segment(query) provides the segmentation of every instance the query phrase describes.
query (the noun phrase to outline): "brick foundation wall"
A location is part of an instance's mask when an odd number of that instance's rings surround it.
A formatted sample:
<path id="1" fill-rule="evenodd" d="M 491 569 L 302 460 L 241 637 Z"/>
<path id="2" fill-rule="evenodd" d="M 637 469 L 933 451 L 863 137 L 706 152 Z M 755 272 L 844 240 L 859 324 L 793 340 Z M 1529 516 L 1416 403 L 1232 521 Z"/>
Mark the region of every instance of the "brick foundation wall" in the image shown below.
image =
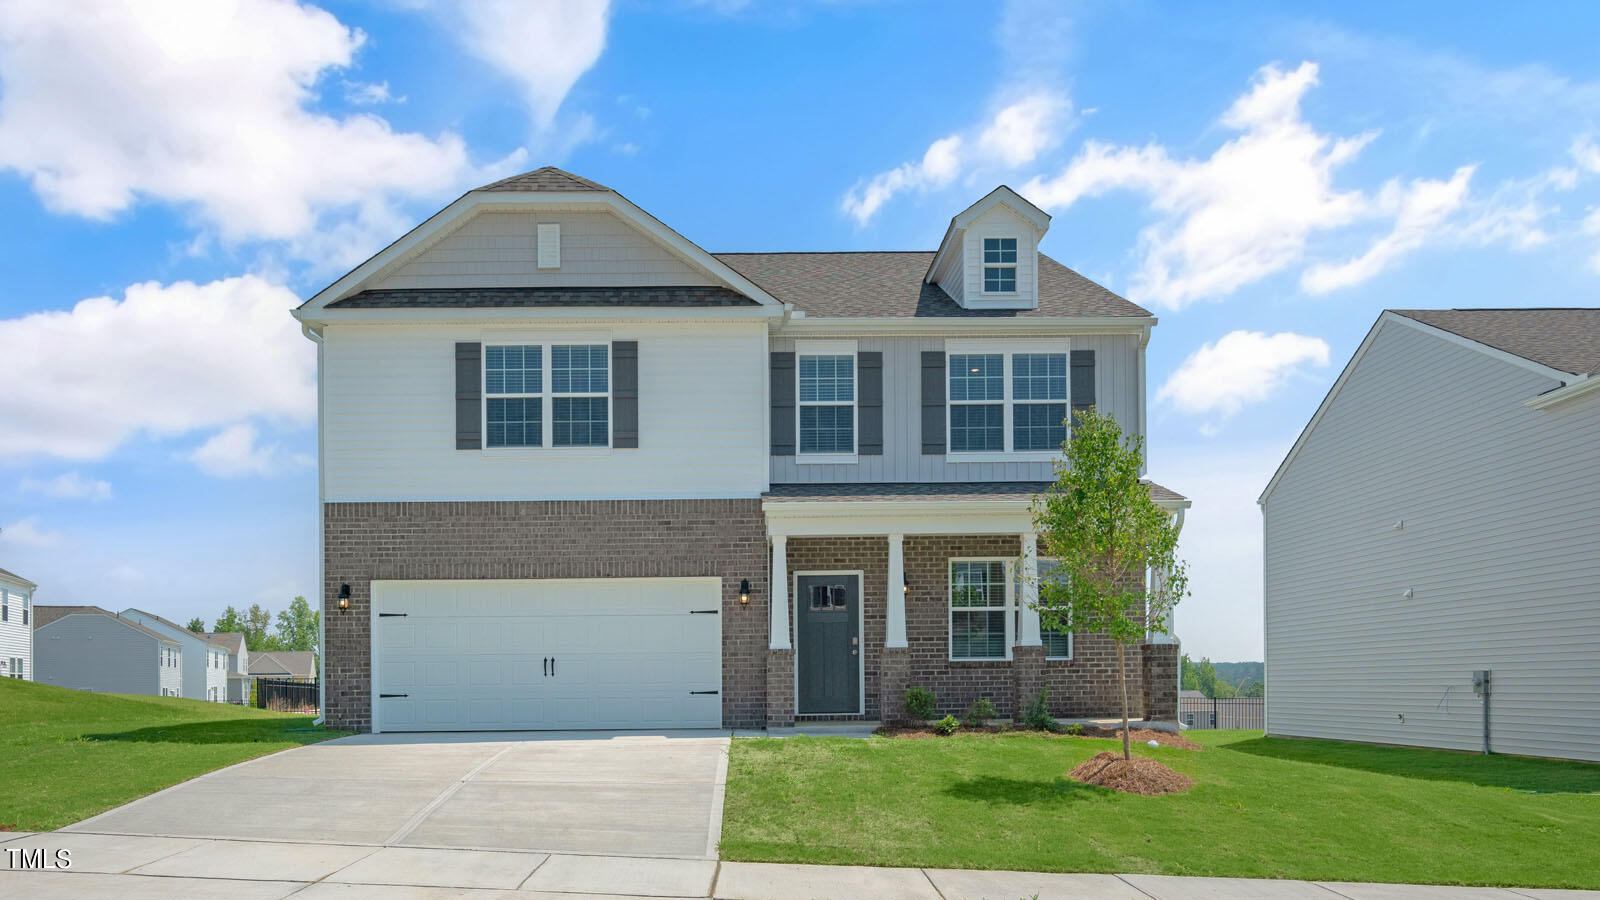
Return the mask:
<path id="1" fill-rule="evenodd" d="M 1162 644 L 1146 644 L 1140 647 L 1142 661 L 1143 681 L 1144 718 L 1156 721 L 1177 721 L 1179 690 L 1178 678 L 1179 668 L 1179 645 L 1175 643 Z"/>
<path id="2" fill-rule="evenodd" d="M 761 727 L 766 721 L 768 590 L 764 523 L 758 499 L 739 500 L 680 500 L 360 503 L 327 503 L 324 512 L 324 574 L 326 714 L 332 727 L 365 731 L 371 729 L 370 581 L 390 579 L 506 579 L 715 576 L 722 578 L 723 716 L 725 727 Z M 350 609 L 339 612 L 335 602 L 341 583 L 351 586 Z M 738 604 L 740 580 L 751 582 L 751 603 Z"/>

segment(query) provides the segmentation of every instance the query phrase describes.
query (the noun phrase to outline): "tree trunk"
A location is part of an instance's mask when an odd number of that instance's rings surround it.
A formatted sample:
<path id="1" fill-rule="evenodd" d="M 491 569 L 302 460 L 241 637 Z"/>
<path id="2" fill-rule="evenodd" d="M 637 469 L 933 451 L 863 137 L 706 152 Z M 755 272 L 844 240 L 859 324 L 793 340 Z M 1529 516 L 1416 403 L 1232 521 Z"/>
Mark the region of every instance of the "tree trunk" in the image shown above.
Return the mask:
<path id="1" fill-rule="evenodd" d="M 1116 641 L 1119 681 L 1121 692 L 1122 726 L 1123 747 L 1125 760 L 1131 759 L 1128 708 L 1128 700 L 1126 680 L 1126 672 L 1124 660 L 1124 647 L 1121 641 Z"/>

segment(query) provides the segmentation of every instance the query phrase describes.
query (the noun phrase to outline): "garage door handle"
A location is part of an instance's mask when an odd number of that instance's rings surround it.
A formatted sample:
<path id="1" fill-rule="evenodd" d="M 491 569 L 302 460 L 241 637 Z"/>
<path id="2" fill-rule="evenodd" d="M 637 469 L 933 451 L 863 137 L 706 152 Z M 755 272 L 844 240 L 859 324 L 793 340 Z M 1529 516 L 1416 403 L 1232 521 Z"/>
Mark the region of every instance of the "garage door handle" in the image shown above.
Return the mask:
<path id="1" fill-rule="evenodd" d="M 379 698 L 407 698 L 409 695 L 405 693 L 380 693 Z"/>
<path id="2" fill-rule="evenodd" d="M 691 610 L 689 614 L 718 614 L 720 610 L 714 609 L 706 609 L 702 610 Z"/>
<path id="3" fill-rule="evenodd" d="M 716 695 L 720 692 L 716 690 L 707 690 L 705 691 L 690 691 L 690 695 Z"/>
<path id="4" fill-rule="evenodd" d="M 405 617 L 408 615 L 405 613 L 379 613 L 378 616 L 381 617 Z"/>

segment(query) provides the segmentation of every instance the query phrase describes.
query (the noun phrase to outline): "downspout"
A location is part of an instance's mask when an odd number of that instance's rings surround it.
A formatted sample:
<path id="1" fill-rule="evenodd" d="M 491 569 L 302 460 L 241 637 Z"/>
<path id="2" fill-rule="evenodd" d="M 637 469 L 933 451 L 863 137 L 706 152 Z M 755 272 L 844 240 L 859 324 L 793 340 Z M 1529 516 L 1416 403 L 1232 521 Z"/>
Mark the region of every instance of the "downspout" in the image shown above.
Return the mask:
<path id="1" fill-rule="evenodd" d="M 313 329 L 306 321 L 300 321 L 302 334 L 316 344 L 317 362 L 317 531 L 318 563 L 316 588 L 318 592 L 320 609 L 318 642 L 319 670 L 317 674 L 319 701 L 319 714 L 312 724 L 316 726 L 324 725 L 326 718 L 326 681 L 325 670 L 326 648 L 326 620 L 328 611 L 325 607 L 326 592 L 325 577 L 325 520 L 324 449 L 322 415 L 323 407 L 323 364 L 324 339 L 321 334 Z"/>

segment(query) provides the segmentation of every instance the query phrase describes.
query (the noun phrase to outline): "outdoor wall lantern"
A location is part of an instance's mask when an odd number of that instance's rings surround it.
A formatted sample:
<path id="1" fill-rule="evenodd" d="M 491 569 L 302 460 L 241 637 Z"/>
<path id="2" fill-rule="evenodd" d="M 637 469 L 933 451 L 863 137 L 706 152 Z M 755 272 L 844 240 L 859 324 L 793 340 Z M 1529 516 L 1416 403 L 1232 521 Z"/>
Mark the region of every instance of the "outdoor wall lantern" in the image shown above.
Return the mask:
<path id="1" fill-rule="evenodd" d="M 343 583 L 340 587 L 337 600 L 337 606 L 339 610 L 344 611 L 348 610 L 350 601 L 351 591 L 349 583 Z"/>
<path id="2" fill-rule="evenodd" d="M 742 579 L 740 587 L 739 601 L 741 605 L 748 605 L 750 598 L 750 583 L 748 579 Z"/>
<path id="3" fill-rule="evenodd" d="M 908 577 L 903 576 L 903 592 L 909 595 L 910 586 Z"/>

